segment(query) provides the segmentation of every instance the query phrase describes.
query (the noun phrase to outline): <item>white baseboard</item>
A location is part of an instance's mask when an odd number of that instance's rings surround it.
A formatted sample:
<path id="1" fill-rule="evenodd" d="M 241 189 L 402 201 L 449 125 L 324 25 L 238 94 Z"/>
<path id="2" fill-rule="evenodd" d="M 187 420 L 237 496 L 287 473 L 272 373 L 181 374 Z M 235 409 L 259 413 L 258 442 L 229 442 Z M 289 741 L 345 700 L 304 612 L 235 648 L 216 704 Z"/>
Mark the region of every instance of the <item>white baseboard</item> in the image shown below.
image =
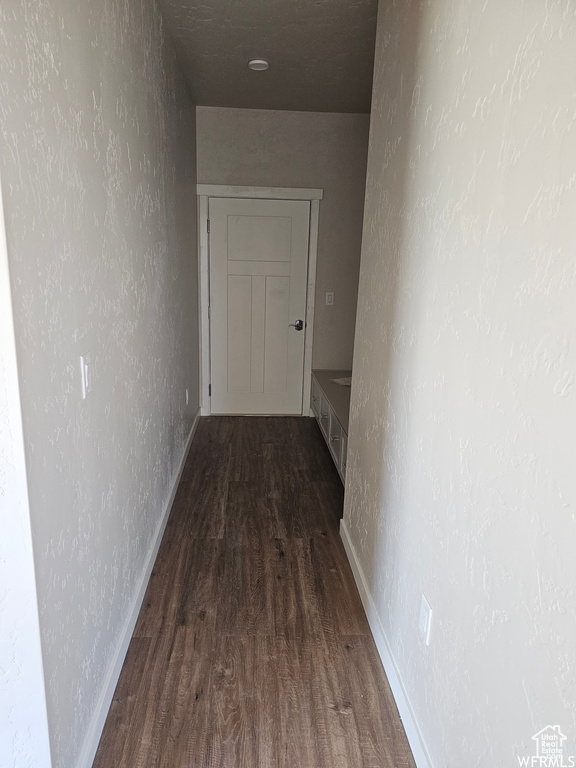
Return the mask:
<path id="1" fill-rule="evenodd" d="M 353 573 L 369 623 L 375 643 L 391 688 L 415 761 L 418 768 L 434 768 L 413 711 L 399 672 L 393 657 L 373 599 L 344 520 L 340 521 L 340 533 Z"/>
<path id="2" fill-rule="evenodd" d="M 200 417 L 200 409 L 198 409 L 191 428 L 178 472 L 175 477 L 170 495 L 166 503 L 145 562 L 145 566 L 141 575 L 138 587 L 119 639 L 118 644 L 84 742 L 77 764 L 77 768 L 91 768 L 98 746 L 112 700 L 136 623 L 168 519 Z"/>

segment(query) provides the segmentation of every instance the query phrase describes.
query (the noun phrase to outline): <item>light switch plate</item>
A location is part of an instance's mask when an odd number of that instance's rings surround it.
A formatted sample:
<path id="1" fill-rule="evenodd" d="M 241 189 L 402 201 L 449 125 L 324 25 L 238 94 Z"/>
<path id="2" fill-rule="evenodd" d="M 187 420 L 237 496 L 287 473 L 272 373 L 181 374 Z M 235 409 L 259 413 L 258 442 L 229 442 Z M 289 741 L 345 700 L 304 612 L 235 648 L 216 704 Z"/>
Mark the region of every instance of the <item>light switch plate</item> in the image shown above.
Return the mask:
<path id="1" fill-rule="evenodd" d="M 325 302 L 327 306 L 330 306 L 334 304 L 334 292 L 326 292 L 325 297 Z"/>
<path id="2" fill-rule="evenodd" d="M 422 594 L 419 621 L 419 629 L 420 633 L 424 639 L 426 645 L 429 646 L 430 642 L 430 634 L 432 615 L 432 610 L 427 600 Z"/>
<path id="3" fill-rule="evenodd" d="M 84 400 L 92 390 L 92 372 L 90 354 L 80 355 L 81 382 L 82 388 L 82 397 Z"/>

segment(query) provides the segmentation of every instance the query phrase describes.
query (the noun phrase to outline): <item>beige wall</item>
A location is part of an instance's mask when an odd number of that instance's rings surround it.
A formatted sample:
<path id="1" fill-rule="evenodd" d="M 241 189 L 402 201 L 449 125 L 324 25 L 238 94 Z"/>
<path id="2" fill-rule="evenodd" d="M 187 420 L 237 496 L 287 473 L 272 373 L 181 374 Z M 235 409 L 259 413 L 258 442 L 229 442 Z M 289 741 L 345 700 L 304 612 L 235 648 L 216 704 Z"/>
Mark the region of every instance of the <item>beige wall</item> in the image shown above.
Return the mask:
<path id="1" fill-rule="evenodd" d="M 381 0 L 380 6 L 356 336 L 344 524 L 373 601 L 375 611 L 431 759 L 436 768 L 518 766 L 517 755 L 534 755 L 533 733 L 557 723 L 567 736 L 565 755 L 576 754 L 576 474 L 574 470 L 576 407 L 576 267 L 575 255 L 576 167 L 576 18 L 573 5 L 562 0 L 547 2 L 448 0 L 397 3 Z M 426 648 L 417 627 L 422 592 L 433 607 L 431 642 Z"/>
<path id="2" fill-rule="evenodd" d="M 155 3 L 142 0 L 77 1 L 9 0 L 0 6 L 0 102 L 1 164 L 28 483 L 52 758 L 55 768 L 73 768 L 94 738 L 104 690 L 114 673 L 113 666 L 145 569 L 183 454 L 198 403 L 196 277 L 195 114 Z M 0 765 L 31 765 L 25 741 L 1 742 L 14 754 L 0 756 Z M 82 401 L 78 356 L 90 352 L 93 366 L 93 392 Z M 190 405 L 185 407 L 185 387 L 190 389 Z"/>
<path id="3" fill-rule="evenodd" d="M 255 110 L 197 107 L 198 182 L 203 183 L 261 186 L 324 188 L 324 198 L 320 205 L 319 235 L 313 358 L 313 368 L 349 368 L 352 360 L 365 180 L 369 117 L 365 115 Z M 325 306 L 325 294 L 328 290 L 335 293 L 335 306 Z"/>

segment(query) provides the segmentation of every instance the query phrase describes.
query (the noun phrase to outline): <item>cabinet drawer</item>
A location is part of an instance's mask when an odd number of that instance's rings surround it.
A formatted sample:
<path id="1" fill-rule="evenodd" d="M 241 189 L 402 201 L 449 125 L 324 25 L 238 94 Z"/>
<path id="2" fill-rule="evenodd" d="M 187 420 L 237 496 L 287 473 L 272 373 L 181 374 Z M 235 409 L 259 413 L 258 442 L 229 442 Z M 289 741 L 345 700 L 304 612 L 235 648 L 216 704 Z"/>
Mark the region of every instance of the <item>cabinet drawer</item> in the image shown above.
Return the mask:
<path id="1" fill-rule="evenodd" d="M 330 408 L 329 404 L 323 394 L 321 392 L 320 396 L 319 417 L 319 421 L 321 429 L 327 441 L 328 439 L 330 424 Z"/>
<path id="2" fill-rule="evenodd" d="M 321 391 L 317 382 L 314 377 L 312 378 L 311 397 L 311 407 L 317 419 L 320 419 L 320 409 Z"/>
<path id="3" fill-rule="evenodd" d="M 328 445 L 334 460 L 338 467 L 340 463 L 342 431 L 340 423 L 331 408 L 329 409 L 330 423 L 328 438 Z"/>
<path id="4" fill-rule="evenodd" d="M 342 432 L 341 445 L 340 462 L 339 464 L 340 472 L 343 482 L 345 482 L 346 475 L 347 457 L 347 436 L 345 432 Z"/>

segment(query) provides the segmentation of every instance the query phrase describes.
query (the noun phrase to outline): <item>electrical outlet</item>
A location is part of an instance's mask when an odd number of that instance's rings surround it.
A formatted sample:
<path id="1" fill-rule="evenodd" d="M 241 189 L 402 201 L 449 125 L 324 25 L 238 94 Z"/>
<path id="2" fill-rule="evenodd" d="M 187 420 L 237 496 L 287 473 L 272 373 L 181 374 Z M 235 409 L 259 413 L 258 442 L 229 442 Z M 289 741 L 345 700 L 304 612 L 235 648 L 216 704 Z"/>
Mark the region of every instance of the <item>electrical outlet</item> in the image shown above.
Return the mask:
<path id="1" fill-rule="evenodd" d="M 334 303 L 334 293 L 332 292 L 326 292 L 325 297 L 325 304 L 328 306 L 332 306 Z"/>
<path id="2" fill-rule="evenodd" d="M 422 594 L 419 621 L 419 629 L 420 633 L 424 639 L 426 645 L 429 646 L 430 642 L 430 635 L 432 615 L 432 610 L 424 595 Z"/>
<path id="3" fill-rule="evenodd" d="M 87 395 L 92 391 L 92 372 L 90 355 L 88 354 L 80 356 L 81 383 L 82 387 L 82 398 L 86 399 Z"/>

